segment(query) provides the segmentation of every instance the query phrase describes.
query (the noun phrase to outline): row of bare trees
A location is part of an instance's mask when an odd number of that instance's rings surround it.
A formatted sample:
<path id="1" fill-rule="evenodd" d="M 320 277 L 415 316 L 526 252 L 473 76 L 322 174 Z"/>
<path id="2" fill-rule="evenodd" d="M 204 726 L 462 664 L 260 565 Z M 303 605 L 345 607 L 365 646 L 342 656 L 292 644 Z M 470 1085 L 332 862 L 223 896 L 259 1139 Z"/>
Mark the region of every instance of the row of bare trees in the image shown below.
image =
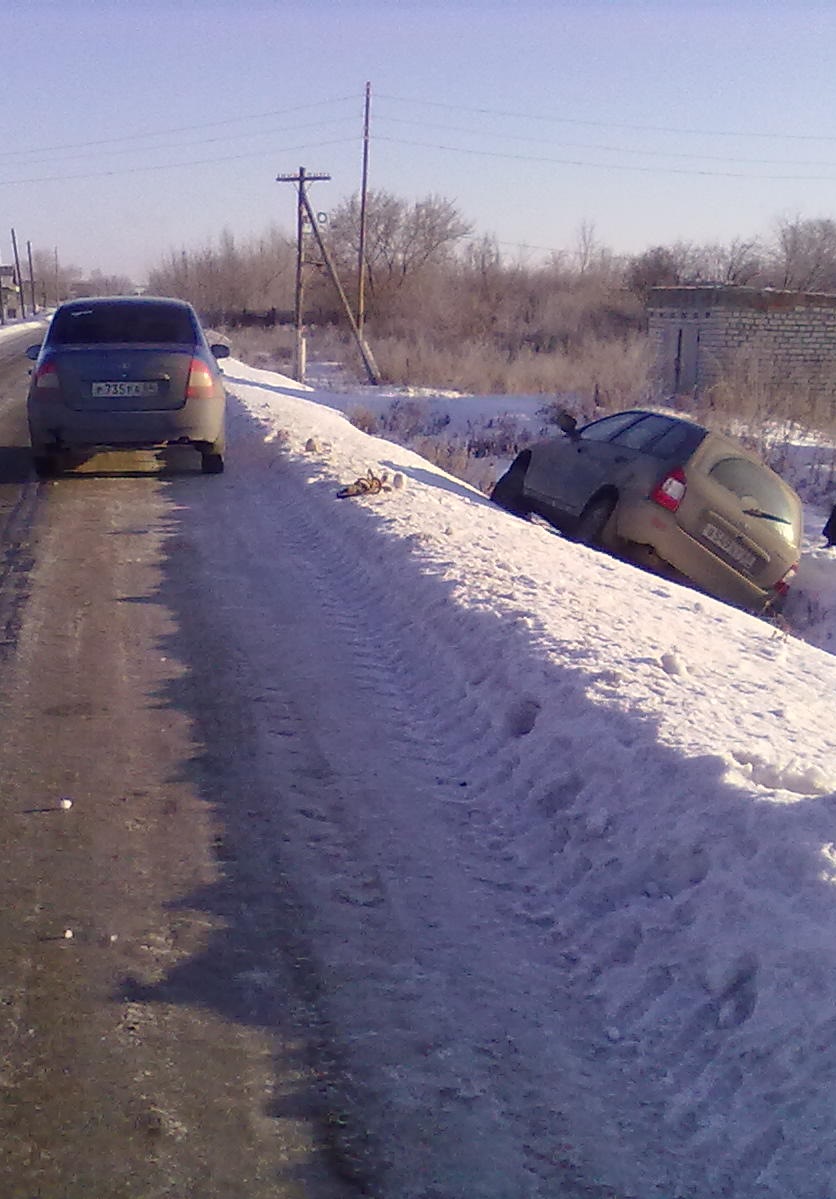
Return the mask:
<path id="1" fill-rule="evenodd" d="M 776 221 L 771 235 L 764 239 L 736 238 L 726 245 L 714 244 L 701 245 L 682 241 L 650 248 L 628 262 L 625 275 L 627 285 L 640 292 L 652 286 L 705 283 L 775 288 L 803 292 L 836 292 L 836 220 L 828 218 L 807 218 L 784 216 Z"/>
<path id="2" fill-rule="evenodd" d="M 413 203 L 382 190 L 367 196 L 365 243 L 366 329 L 385 377 L 395 381 L 476 389 L 551 390 L 570 387 L 590 397 L 604 389 L 624 399 L 638 398 L 649 387 L 651 363 L 642 349 L 644 303 L 649 287 L 706 282 L 836 292 L 836 220 L 781 217 L 767 240 L 737 238 L 727 245 L 680 242 L 652 247 L 633 257 L 618 256 L 598 241 L 593 225 L 582 224 L 574 247 L 535 264 L 505 256 L 493 238 L 476 236 L 453 202 L 434 194 Z M 169 253 L 150 274 L 149 291 L 186 297 L 205 313 L 275 309 L 288 314 L 293 307 L 296 241 L 274 227 L 261 236 L 242 242 L 225 230 L 213 245 Z M 334 208 L 322 230 L 347 293 L 352 296 L 357 276 L 361 202 L 356 195 Z M 306 253 L 306 311 L 311 321 L 342 322 L 330 281 L 309 238 Z"/>
<path id="3" fill-rule="evenodd" d="M 32 258 L 35 304 L 39 307 L 52 307 L 70 297 L 86 295 L 113 295 L 130 294 L 134 289 L 134 283 L 128 276 L 119 274 L 107 274 L 97 270 L 87 273 L 79 266 L 60 262 L 56 251 L 33 250 Z M 25 290 L 28 298 L 29 282 L 25 280 Z"/>
<path id="4" fill-rule="evenodd" d="M 435 194 L 411 203 L 386 191 L 372 191 L 366 205 L 365 284 L 368 319 L 388 325 L 406 319 L 424 324 L 437 308 L 439 288 L 448 294 L 459 312 L 464 291 L 474 309 L 468 318 L 487 333 L 502 324 L 501 310 L 509 305 L 531 317 L 531 295 L 524 301 L 519 293 L 537 291 L 540 281 L 576 293 L 579 281 L 595 279 L 595 288 L 626 289 L 642 299 L 650 287 L 702 283 L 772 287 L 803 291 L 836 291 L 836 219 L 781 217 L 768 238 L 736 238 L 726 244 L 679 241 L 653 246 L 633 257 L 618 256 L 598 242 L 593 225 L 582 223 L 573 250 L 553 253 L 546 262 L 533 267 L 520 260 L 509 262 L 491 237 L 478 237 L 451 201 Z M 296 247 L 288 235 L 273 226 L 262 235 L 243 242 L 226 229 L 213 244 L 190 250 L 171 251 L 150 273 L 148 290 L 185 297 L 201 308 L 286 309 L 292 305 Z M 338 205 L 329 217 L 324 234 L 349 295 L 356 275 L 360 233 L 360 199 L 356 195 Z M 311 248 L 308 267 L 313 273 L 307 289 L 313 309 L 333 309 L 329 283 Z M 53 266 L 47 261 L 38 264 L 38 278 L 49 280 Z M 427 313 L 426 302 L 432 295 L 437 299 Z M 67 280 L 55 280 L 58 291 Z M 557 304 L 567 307 L 565 296 Z"/>
<path id="5" fill-rule="evenodd" d="M 248 309 L 252 311 L 289 307 L 292 303 L 295 265 L 295 248 L 288 237 L 276 227 L 271 227 L 262 235 L 241 243 L 228 229 L 222 232 L 217 242 L 194 250 L 171 251 L 150 273 L 147 288 L 151 294 L 172 295 L 190 301 L 200 311 L 232 311 Z"/>

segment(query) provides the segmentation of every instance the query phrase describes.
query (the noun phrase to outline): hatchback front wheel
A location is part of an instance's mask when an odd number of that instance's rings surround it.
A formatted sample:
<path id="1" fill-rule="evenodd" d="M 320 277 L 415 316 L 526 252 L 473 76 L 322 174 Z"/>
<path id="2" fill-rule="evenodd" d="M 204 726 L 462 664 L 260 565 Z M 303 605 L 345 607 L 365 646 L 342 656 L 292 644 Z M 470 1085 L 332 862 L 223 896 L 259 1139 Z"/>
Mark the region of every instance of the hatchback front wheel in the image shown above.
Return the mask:
<path id="1" fill-rule="evenodd" d="M 490 496 L 490 500 L 515 516 L 526 516 L 529 510 L 523 497 L 523 485 L 530 458 L 528 454 L 520 454 L 495 484 Z"/>
<path id="2" fill-rule="evenodd" d="M 579 543 L 595 547 L 601 546 L 601 539 L 605 528 L 611 517 L 616 505 L 616 500 L 611 496 L 604 495 L 592 499 L 586 506 L 578 519 L 573 538 Z"/>

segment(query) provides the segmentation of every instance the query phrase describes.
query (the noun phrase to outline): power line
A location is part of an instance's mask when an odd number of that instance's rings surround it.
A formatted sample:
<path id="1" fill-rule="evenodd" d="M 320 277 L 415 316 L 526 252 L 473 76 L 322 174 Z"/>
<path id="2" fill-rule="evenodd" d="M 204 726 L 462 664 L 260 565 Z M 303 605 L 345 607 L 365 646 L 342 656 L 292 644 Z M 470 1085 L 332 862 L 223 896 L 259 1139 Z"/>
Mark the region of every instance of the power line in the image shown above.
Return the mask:
<path id="1" fill-rule="evenodd" d="M 378 134 L 379 142 L 458 154 L 591 170 L 780 182 L 835 182 L 836 175 L 812 174 L 777 174 L 676 167 L 599 162 L 578 158 L 531 154 L 407 139 Z M 0 187 L 28 184 L 101 178 L 199 166 L 216 165 L 298 151 L 358 142 L 360 137 L 343 137 L 282 147 L 271 146 L 269 150 L 174 162 L 68 173 L 55 172 L 37 176 L 0 180 Z M 118 137 L 45 148 L 40 153 L 55 153 L 65 150 L 102 148 L 140 139 L 213 128 L 318 108 L 324 105 L 354 101 L 356 97 L 347 96 L 256 114 L 234 117 L 161 131 L 129 134 Z M 724 156 L 636 149 L 605 145 L 557 142 L 560 146 L 596 152 L 769 166 L 836 167 L 836 163 L 728 158 Z M 384 99 L 425 105 L 439 109 L 546 122 L 602 127 L 608 123 L 454 105 L 428 100 L 414 100 L 384 95 Z M 116 154 L 175 150 L 191 145 L 206 145 L 228 140 L 225 135 L 198 141 L 112 150 Z M 612 123 L 613 128 L 697 134 L 710 132 Z M 483 137 L 483 131 L 420 121 L 423 126 Z M 288 128 L 230 134 L 238 139 L 292 132 Z M 294 129 L 316 128 L 350 119 L 346 117 L 335 117 L 298 126 Z M 542 144 L 544 139 L 522 134 L 509 134 L 515 141 Z M 384 116 L 377 119 L 400 124 L 419 124 L 411 119 Z M 39 153 L 33 150 L 0 152 L 0 158 Z M 795 140 L 836 140 L 803 135 L 786 135 Z M 741 136 L 716 130 L 711 136 Z M 749 136 L 776 137 L 781 135 L 757 133 Z"/>
<path id="2" fill-rule="evenodd" d="M 836 175 L 777 175 L 678 168 L 674 167 L 664 168 L 623 164 L 592 162 L 575 159 L 569 159 L 472 149 L 467 147 L 400 139 L 379 135 L 377 140 L 393 144 L 501 159 L 564 166 L 571 166 L 611 171 L 626 171 L 634 173 L 676 175 L 789 182 L 802 181 L 808 182 L 817 181 L 836 182 Z"/>
<path id="3" fill-rule="evenodd" d="M 261 137 L 274 137 L 281 134 L 290 134 L 309 129 L 315 129 L 336 124 L 344 124 L 352 118 L 346 117 L 338 117 L 322 121 L 299 124 L 290 129 L 286 127 L 223 135 L 216 137 L 185 142 L 167 143 L 151 147 L 143 148 L 133 146 L 107 151 L 111 155 L 119 155 L 145 153 L 207 145 L 228 141 L 232 138 L 238 141 Z M 77 154 L 67 154 L 65 160 L 98 156 L 99 152 L 96 148 Z M 30 167 L 52 159 L 41 158 L 18 164 L 22 167 Z"/>
<path id="4" fill-rule="evenodd" d="M 378 135 L 376 140 L 383 143 L 488 158 L 594 170 L 648 174 L 658 176 L 671 175 L 694 177 L 735 179 L 768 182 L 836 182 L 836 175 L 816 175 L 812 174 L 782 175 L 736 171 L 720 171 L 692 168 L 644 166 L 633 164 L 608 163 L 577 159 L 487 150 Z M 250 160 L 303 150 L 308 151 L 330 146 L 359 144 L 362 138 L 355 136 L 271 148 L 260 151 L 209 158 L 181 160 L 174 162 L 69 173 L 57 173 L 0 180 L 0 187 L 53 182 L 115 177 L 198 166 L 214 165 L 219 166 L 232 162 Z M 157 147 L 164 150 L 176 147 Z"/>
<path id="5" fill-rule="evenodd" d="M 335 139 L 321 142 L 282 147 L 246 154 L 232 155 L 221 158 L 213 158 L 197 160 L 179 161 L 167 164 L 157 164 L 73 174 L 61 174 L 37 177 L 0 180 L 0 187 L 24 184 L 79 180 L 111 177 L 207 165 L 221 165 L 225 163 L 265 157 L 302 150 L 318 149 L 326 146 L 356 144 L 362 139 L 359 137 Z"/>
<path id="6" fill-rule="evenodd" d="M 68 149 L 79 149 L 100 146 L 153 137 L 158 137 L 227 125 L 249 121 L 287 115 L 291 113 L 348 101 L 356 102 L 356 96 L 352 95 L 274 110 L 185 126 L 172 127 L 162 130 L 130 133 L 110 138 L 71 143 L 56 146 L 34 147 L 23 150 L 13 150 L 0 151 L 0 157 L 15 157 L 26 154 L 59 152 Z"/>
<path id="7" fill-rule="evenodd" d="M 601 152 L 618 153 L 654 157 L 740 163 L 750 165 L 780 165 L 785 166 L 836 167 L 836 162 L 824 160 L 751 159 L 738 156 L 729 156 L 661 150 L 648 150 L 631 147 L 558 141 L 516 133 L 500 134 L 495 130 L 476 129 L 410 119 L 378 116 L 377 123 L 383 121 L 392 124 L 415 126 L 427 129 L 438 129 L 453 133 L 460 133 L 495 139 L 502 137 L 515 141 Z"/>
<path id="8" fill-rule="evenodd" d="M 400 103 L 421 105 L 460 112 L 470 112 L 493 117 L 499 116 L 525 120 L 608 128 L 617 128 L 635 131 L 668 133 L 679 135 L 721 137 L 754 138 L 775 140 L 836 142 L 836 135 L 802 134 L 791 134 L 759 131 L 698 129 L 642 124 L 631 124 L 613 121 L 597 121 L 535 113 L 527 113 L 451 104 L 423 99 L 413 99 L 378 93 L 378 99 L 385 99 Z"/>

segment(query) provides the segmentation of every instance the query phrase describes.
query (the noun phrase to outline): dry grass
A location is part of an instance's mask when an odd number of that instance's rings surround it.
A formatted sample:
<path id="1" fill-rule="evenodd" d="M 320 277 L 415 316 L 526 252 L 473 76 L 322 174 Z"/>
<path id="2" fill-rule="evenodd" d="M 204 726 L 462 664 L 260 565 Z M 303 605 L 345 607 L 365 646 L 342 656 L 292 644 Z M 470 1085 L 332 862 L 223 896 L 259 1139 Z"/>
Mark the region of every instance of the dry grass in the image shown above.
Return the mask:
<path id="1" fill-rule="evenodd" d="M 295 349 L 295 331 L 291 326 L 277 325 L 272 328 L 235 328 L 222 330 L 230 345 L 232 355 L 256 368 L 286 373 L 292 367 Z"/>
<path id="2" fill-rule="evenodd" d="M 379 431 L 379 421 L 377 416 L 369 409 L 361 405 L 349 409 L 346 413 L 347 418 L 352 425 L 368 435 L 377 435 Z"/>
<path id="3" fill-rule="evenodd" d="M 536 351 L 524 346 L 512 353 L 504 352 L 489 340 L 463 342 L 457 345 L 441 348 L 430 338 L 386 338 L 374 344 L 375 357 L 386 381 L 396 384 L 450 389 L 472 394 L 534 395 L 538 394 L 573 393 L 591 402 L 595 396 L 604 407 L 615 408 L 646 400 L 652 389 L 652 358 L 646 338 L 640 333 L 614 339 L 588 338 L 569 350 Z"/>
<path id="4" fill-rule="evenodd" d="M 771 354 L 755 343 L 729 356 L 718 382 L 688 405 L 688 411 L 703 424 L 741 440 L 757 452 L 806 498 L 826 498 L 832 495 L 836 484 L 836 408 L 825 378 L 814 370 L 791 372 Z M 806 443 L 805 453 L 798 453 L 798 443 Z"/>

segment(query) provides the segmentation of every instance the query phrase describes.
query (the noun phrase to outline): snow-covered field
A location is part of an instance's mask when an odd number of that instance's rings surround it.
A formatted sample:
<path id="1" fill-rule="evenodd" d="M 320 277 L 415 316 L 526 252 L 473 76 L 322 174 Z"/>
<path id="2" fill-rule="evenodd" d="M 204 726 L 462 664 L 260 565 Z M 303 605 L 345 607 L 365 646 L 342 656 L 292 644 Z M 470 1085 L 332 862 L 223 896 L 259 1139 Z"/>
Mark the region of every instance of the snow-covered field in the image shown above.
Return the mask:
<path id="1" fill-rule="evenodd" d="M 412 452 L 354 429 L 331 396 L 230 359 L 225 367 L 236 429 L 246 413 L 247 439 L 232 442 L 226 479 L 248 469 L 253 422 L 282 479 L 292 478 L 320 554 L 337 555 L 346 580 L 343 600 L 379 631 L 387 665 L 380 702 L 408 690 L 420 699 L 427 716 L 412 732 L 435 767 L 437 788 L 420 811 L 401 812 L 393 790 L 393 826 L 415 828 L 416 844 L 458 844 L 459 873 L 443 880 L 433 902 L 415 889 L 403 919 L 434 922 L 445 959 L 402 966 L 403 978 L 382 980 L 369 961 L 368 1016 L 352 1001 L 357 1069 L 363 1071 L 372 1041 L 389 1046 L 383 1086 L 391 1139 L 401 1120 L 431 1119 L 435 1140 L 426 1148 L 438 1189 L 417 1180 L 415 1161 L 392 1158 L 392 1195 L 491 1196 L 613 1195 L 665 1199 L 833 1199 L 836 1195 L 836 799 L 836 658 L 793 634 L 513 518 Z M 407 1032 L 386 1018 L 386 987 L 430 992 L 437 967 L 436 1015 L 450 1038 L 419 1053 Z M 802 582 L 818 607 L 817 640 L 833 643 L 836 554 L 815 548 L 820 512 L 812 514 Z M 363 499 L 337 500 L 337 490 L 371 468 L 404 485 Z M 475 944 L 465 919 L 479 894 L 491 897 Z M 442 985 L 459 966 L 469 1007 Z M 397 875 L 398 848 L 380 868 Z"/>

